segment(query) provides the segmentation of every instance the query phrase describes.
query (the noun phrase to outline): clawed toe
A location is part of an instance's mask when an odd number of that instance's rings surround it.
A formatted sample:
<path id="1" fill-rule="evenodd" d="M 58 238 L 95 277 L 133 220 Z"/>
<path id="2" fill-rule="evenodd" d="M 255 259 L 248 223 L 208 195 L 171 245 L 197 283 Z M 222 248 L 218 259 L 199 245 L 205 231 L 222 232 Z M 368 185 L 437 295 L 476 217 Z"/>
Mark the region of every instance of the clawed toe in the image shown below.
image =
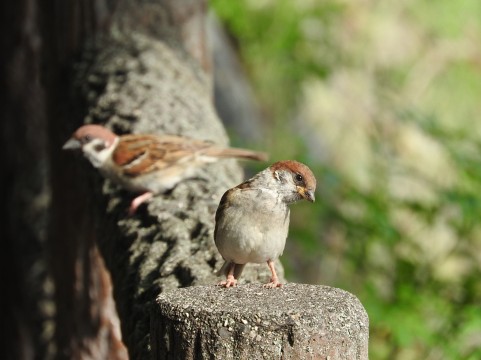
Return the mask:
<path id="1" fill-rule="evenodd" d="M 236 287 L 237 285 L 237 280 L 235 279 L 229 279 L 222 281 L 217 284 L 219 286 L 227 288 L 232 287 Z"/>
<path id="2" fill-rule="evenodd" d="M 263 285 L 264 288 L 273 288 L 282 287 L 283 285 L 283 284 L 277 281 L 272 281 Z"/>

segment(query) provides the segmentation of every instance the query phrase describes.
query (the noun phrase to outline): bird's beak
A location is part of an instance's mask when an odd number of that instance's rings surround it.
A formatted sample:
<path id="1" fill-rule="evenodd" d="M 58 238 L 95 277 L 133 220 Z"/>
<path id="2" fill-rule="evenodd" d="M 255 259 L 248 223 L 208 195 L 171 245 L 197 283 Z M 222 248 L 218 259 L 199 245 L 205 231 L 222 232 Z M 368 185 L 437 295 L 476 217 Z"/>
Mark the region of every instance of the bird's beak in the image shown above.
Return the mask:
<path id="1" fill-rule="evenodd" d="M 297 190 L 300 195 L 306 200 L 310 202 L 314 202 L 315 200 L 315 198 L 314 191 L 307 189 L 303 187 L 297 187 Z"/>
<path id="2" fill-rule="evenodd" d="M 71 138 L 63 145 L 62 149 L 65 150 L 72 150 L 79 149 L 81 148 L 81 144 L 78 140 Z"/>

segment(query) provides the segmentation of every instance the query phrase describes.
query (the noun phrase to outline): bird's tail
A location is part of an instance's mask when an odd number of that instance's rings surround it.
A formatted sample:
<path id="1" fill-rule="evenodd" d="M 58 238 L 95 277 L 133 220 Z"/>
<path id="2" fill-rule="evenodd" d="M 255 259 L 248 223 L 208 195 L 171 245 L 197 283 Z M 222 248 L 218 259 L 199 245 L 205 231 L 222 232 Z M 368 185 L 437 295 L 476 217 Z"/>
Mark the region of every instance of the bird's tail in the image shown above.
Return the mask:
<path id="1" fill-rule="evenodd" d="M 233 158 L 231 157 L 237 158 L 254 160 L 259 161 L 264 161 L 268 160 L 268 155 L 264 152 L 260 152 L 252 150 L 239 148 L 211 148 L 206 151 L 205 155 L 210 156 L 224 158 L 224 157 L 229 158 Z"/>

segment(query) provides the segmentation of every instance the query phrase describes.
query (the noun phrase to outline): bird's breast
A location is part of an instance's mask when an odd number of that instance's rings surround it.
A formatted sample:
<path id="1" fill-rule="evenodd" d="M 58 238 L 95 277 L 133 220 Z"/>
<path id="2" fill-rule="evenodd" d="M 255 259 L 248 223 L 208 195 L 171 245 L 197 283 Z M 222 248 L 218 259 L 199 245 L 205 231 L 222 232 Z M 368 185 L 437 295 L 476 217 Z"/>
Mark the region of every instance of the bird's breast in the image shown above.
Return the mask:
<path id="1" fill-rule="evenodd" d="M 282 254 L 288 233 L 289 219 L 289 209 L 284 203 L 277 201 L 275 197 L 260 192 L 254 196 L 248 194 L 233 200 L 231 204 L 225 208 L 216 225 L 216 244 L 224 259 L 242 264 L 249 262 L 261 263 L 270 260 L 274 260 Z"/>

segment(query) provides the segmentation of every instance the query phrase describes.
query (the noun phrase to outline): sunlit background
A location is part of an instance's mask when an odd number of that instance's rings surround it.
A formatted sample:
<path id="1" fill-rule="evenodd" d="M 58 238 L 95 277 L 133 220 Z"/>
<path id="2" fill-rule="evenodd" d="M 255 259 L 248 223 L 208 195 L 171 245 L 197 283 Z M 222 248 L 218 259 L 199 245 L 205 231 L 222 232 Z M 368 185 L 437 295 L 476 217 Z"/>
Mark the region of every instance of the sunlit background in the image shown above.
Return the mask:
<path id="1" fill-rule="evenodd" d="M 211 0 L 210 4 L 235 45 L 258 102 L 263 120 L 261 146 L 270 152 L 272 160 L 292 158 L 305 162 L 313 169 L 318 180 L 317 203 L 294 204 L 289 241 L 282 261 L 288 280 L 340 287 L 358 296 L 370 316 L 370 359 L 481 359 L 481 108 L 481 0 L 424 0 L 386 1 L 364 0 L 245 0 L 241 1 Z"/>

